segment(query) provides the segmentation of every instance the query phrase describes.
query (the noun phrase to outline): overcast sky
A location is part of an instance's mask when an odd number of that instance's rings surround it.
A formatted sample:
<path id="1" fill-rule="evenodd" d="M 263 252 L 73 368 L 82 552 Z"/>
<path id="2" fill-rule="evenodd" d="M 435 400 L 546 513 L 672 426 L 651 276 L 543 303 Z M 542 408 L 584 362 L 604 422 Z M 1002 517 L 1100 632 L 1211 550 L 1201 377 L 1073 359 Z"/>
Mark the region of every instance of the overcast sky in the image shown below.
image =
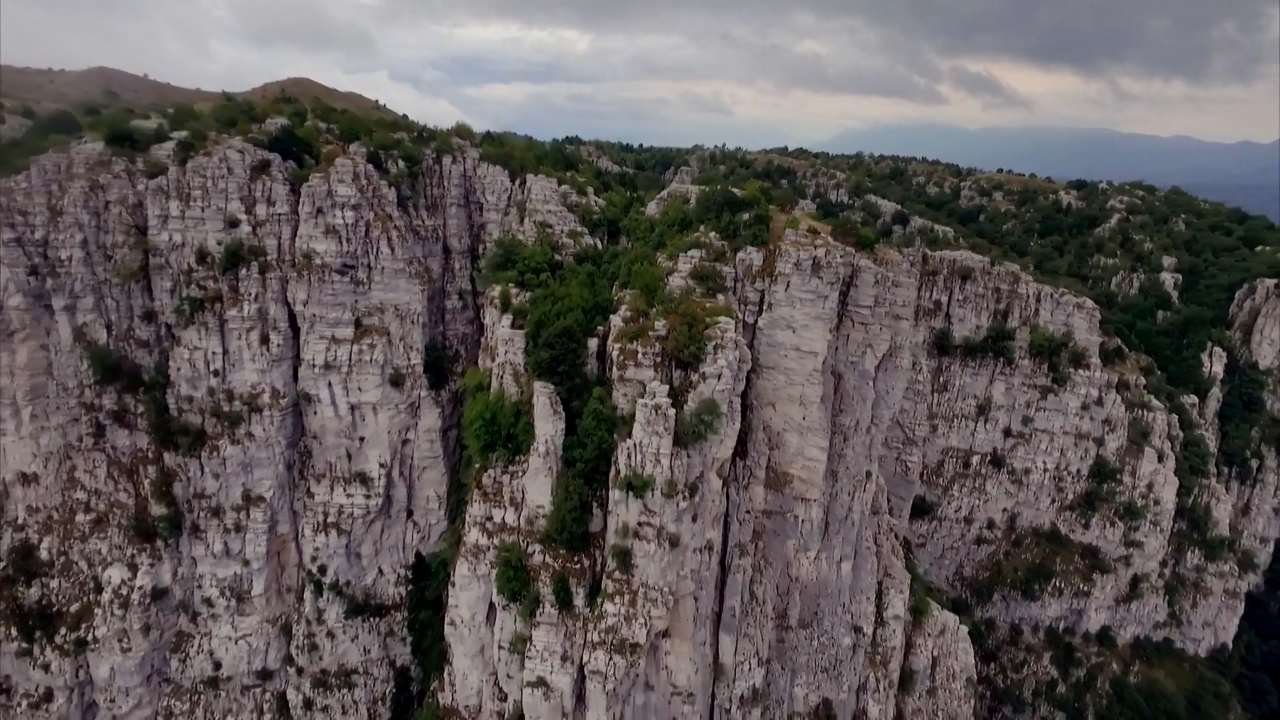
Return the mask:
<path id="1" fill-rule="evenodd" d="M 74 69 L 103 64 L 189 87 L 239 90 L 286 76 L 302 76 L 374 98 L 425 123 L 446 124 L 462 119 L 482 128 L 512 129 L 547 137 L 567 134 L 650 142 L 746 145 L 815 144 L 846 128 L 909 121 L 945 122 L 966 125 L 1076 125 L 1160 134 L 1185 134 L 1217 140 L 1272 140 L 1280 135 L 1280 4 L 1273 0 L 641 0 L 59 0 L 0 1 L 0 60 L 7 64 Z"/>

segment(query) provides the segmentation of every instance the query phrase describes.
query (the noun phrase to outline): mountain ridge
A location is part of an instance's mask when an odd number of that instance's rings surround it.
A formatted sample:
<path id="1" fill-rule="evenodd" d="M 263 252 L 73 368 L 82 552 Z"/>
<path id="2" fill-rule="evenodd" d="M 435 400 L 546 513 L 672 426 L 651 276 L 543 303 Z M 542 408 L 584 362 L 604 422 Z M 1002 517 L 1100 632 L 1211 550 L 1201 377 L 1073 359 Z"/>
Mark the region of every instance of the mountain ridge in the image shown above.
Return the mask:
<path id="1" fill-rule="evenodd" d="M 337 108 L 386 115 L 401 115 L 374 99 L 353 92 L 338 90 L 306 77 L 289 77 L 264 83 L 242 91 L 218 91 L 184 87 L 127 71 L 103 66 L 96 66 L 80 70 L 43 69 L 0 64 L 0 100 L 28 103 L 47 109 L 69 108 L 110 100 L 112 92 L 122 101 L 146 105 L 181 103 L 199 105 L 217 102 L 227 94 L 246 99 L 268 99 L 281 95 L 289 95 L 304 101 L 320 100 Z"/>
<path id="2" fill-rule="evenodd" d="M 968 166 L 988 168 L 1014 168 L 1063 180 L 1075 178 L 1120 181 L 1142 180 L 1163 187 L 1179 186 L 1213 200 L 1239 206 L 1251 212 L 1280 219 L 1280 139 L 1264 143 L 1254 141 L 1216 142 L 1184 135 L 1162 136 L 1101 128 L 1038 127 L 994 127 L 970 128 L 932 123 L 879 126 L 841 132 L 819 146 L 831 152 L 867 151 L 876 153 L 931 157 Z"/>

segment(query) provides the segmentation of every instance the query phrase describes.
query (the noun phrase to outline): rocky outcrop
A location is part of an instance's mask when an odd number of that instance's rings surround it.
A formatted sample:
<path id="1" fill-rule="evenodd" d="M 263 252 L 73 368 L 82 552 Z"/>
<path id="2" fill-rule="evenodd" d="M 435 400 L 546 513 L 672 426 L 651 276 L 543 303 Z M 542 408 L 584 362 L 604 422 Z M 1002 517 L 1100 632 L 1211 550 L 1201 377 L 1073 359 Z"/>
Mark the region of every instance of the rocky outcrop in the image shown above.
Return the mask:
<path id="1" fill-rule="evenodd" d="M 899 225 L 905 233 L 917 235 L 926 234 L 933 234 L 946 239 L 954 238 L 955 230 L 951 227 L 930 221 L 918 216 L 910 215 L 905 226 Z M 899 205 L 874 195 L 868 194 L 863 197 L 863 202 L 875 207 L 880 214 L 881 222 L 893 223 L 895 213 L 906 210 Z"/>
<path id="2" fill-rule="evenodd" d="M 659 216 L 669 205 L 679 199 L 684 198 L 691 202 L 695 201 L 698 195 L 702 191 L 703 187 L 690 184 L 671 184 L 646 205 L 646 215 L 653 217 Z"/>
<path id="3" fill-rule="evenodd" d="M 284 704 L 305 715 L 360 716 L 387 703 L 394 666 L 407 662 L 400 605 L 406 564 L 440 545 L 445 528 L 445 496 L 458 419 L 453 394 L 431 389 L 422 371 L 426 346 L 441 343 L 464 365 L 478 358 L 482 325 L 472 285 L 474 264 L 492 239 L 527 222 L 516 201 L 528 197 L 539 218 L 564 218 L 537 178 L 512 184 L 505 171 L 479 162 L 474 152 L 427 158 L 407 193 L 392 189 L 363 161 L 345 158 L 294 190 L 278 157 L 233 140 L 151 180 L 140 167 L 87 146 L 37 159 L 30 171 L 0 185 L 3 316 L 0 405 L 0 548 L 35 543 L 40 571 L 6 594 L 0 625 L 0 673 L 14 692 L 1 698 L 24 717 L 265 716 Z M 555 221 L 552 235 L 571 224 Z"/>
<path id="4" fill-rule="evenodd" d="M 951 718 L 959 720 L 973 717 L 977 669 L 967 630 L 956 616 L 928 603 L 924 617 L 913 625 L 900 675 L 897 712 L 899 718 Z"/>
<path id="5" fill-rule="evenodd" d="M 1178 497 L 1177 455 L 1194 428 L 1216 452 L 1219 411 L 1241 362 L 1270 372 L 1280 365 L 1280 295 L 1273 280 L 1243 288 L 1232 307 L 1234 352 L 1206 348 L 1207 395 L 1183 400 L 1185 420 L 1147 391 L 1135 363 L 1103 366 L 1099 310 L 1090 302 L 967 252 L 854 251 L 823 236 L 789 230 L 779 243 L 730 256 L 713 241 L 668 263 L 668 291 L 705 307 L 705 356 L 686 368 L 667 357 L 667 321 L 623 295 L 588 362 L 624 419 L 588 553 L 571 554 L 543 545 L 573 407 L 527 371 L 519 292 L 475 286 L 476 263 L 497 236 L 550 240 L 565 254 L 588 242 L 574 206 L 599 202 L 539 176 L 516 180 L 468 150 L 434 157 L 395 189 L 359 157 L 344 157 L 296 188 L 279 158 L 232 141 L 149 180 L 142 166 L 87 146 L 37 160 L 31 171 L 0 184 L 0 337 L 0 476 L 0 712 L 22 717 L 380 717 L 411 659 L 404 630 L 405 569 L 420 554 L 456 548 L 442 628 L 450 659 L 432 692 L 444 708 L 462 717 L 595 718 L 973 718 L 979 669 L 966 624 L 921 593 L 964 599 L 976 616 L 1003 623 L 1166 638 L 1198 655 L 1230 639 L 1279 529 L 1275 450 L 1259 448 L 1246 484 L 1231 472 L 1204 478 L 1194 498 L 1235 555 L 1214 556 L 1188 543 Z M 487 371 L 491 390 L 528 407 L 535 436 L 529 453 L 516 461 L 481 457 L 473 474 L 455 478 L 460 406 L 441 364 Z M 520 602 L 499 592 L 499 556 L 520 552 L 531 584 Z M 707 293 L 694 271 L 715 259 L 725 282 Z M 448 511 L 459 485 L 471 491 L 459 518 Z"/>

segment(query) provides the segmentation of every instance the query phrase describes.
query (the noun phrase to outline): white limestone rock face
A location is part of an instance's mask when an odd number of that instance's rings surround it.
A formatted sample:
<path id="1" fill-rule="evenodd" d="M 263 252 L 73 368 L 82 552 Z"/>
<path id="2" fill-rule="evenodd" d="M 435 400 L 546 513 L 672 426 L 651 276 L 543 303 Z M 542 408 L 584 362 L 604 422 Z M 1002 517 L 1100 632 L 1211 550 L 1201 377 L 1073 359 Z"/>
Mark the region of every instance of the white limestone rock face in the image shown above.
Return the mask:
<path id="1" fill-rule="evenodd" d="M 564 253 L 570 253 L 580 245 L 598 246 L 598 242 L 591 238 L 571 208 L 583 203 L 594 206 L 600 202 L 594 195 L 585 198 L 580 196 L 569 186 L 561 186 L 555 178 L 539 175 L 527 175 L 515 201 L 520 214 L 520 222 L 516 235 L 526 242 L 533 242 L 543 236 L 554 240 Z"/>
<path id="2" fill-rule="evenodd" d="M 690 203 L 694 202 L 704 187 L 683 183 L 673 183 L 659 193 L 646 207 L 646 215 L 652 217 L 660 216 L 667 206 L 679 198 L 687 198 Z"/>
<path id="3" fill-rule="evenodd" d="M 470 499 L 450 589 L 444 636 L 450 648 L 451 662 L 441 683 L 442 704 L 468 717 L 503 717 L 520 705 L 525 686 L 526 654 L 540 643 L 564 644 L 555 632 L 547 633 L 535 616 L 531 633 L 530 622 L 520 617 L 518 608 L 497 595 L 494 576 L 499 545 L 515 542 L 528 552 L 531 574 L 541 583 L 538 539 L 551 498 L 552 485 L 560 470 L 560 455 L 564 438 L 564 415 L 552 386 L 537 381 L 533 386 L 532 405 L 536 438 L 529 456 L 514 464 L 490 468 L 477 480 Z M 560 702 L 572 704 L 572 674 L 567 693 Z M 549 576 L 541 596 L 551 598 Z M 551 659 L 555 652 L 544 652 Z"/>
<path id="4" fill-rule="evenodd" d="M 491 372 L 491 383 L 509 397 L 519 397 L 523 393 L 525 345 L 524 330 L 510 313 L 502 311 L 501 299 L 502 289 L 495 287 L 486 292 L 482 318 L 484 329 L 479 361 L 479 369 Z M 512 304 L 524 301 L 526 293 L 517 289 L 507 289 Z"/>
<path id="5" fill-rule="evenodd" d="M 917 216 L 911 215 L 906 226 L 902 229 L 908 234 L 920 235 L 925 234 L 934 234 L 946 239 L 952 239 L 955 235 L 955 230 L 951 227 L 933 222 Z M 863 195 L 863 201 L 877 208 L 881 215 L 882 221 L 889 222 L 894 213 L 904 209 L 899 205 L 888 200 L 871 194 Z"/>
<path id="6" fill-rule="evenodd" d="M 423 164 L 420 195 L 404 205 L 364 162 L 345 158 L 295 192 L 278 157 L 234 140 L 148 181 L 141 168 L 88 145 L 37 160 L 30 171 L 0 183 L 0 328 L 7 340 L 0 350 L 0 551 L 35 537 L 41 571 L 14 602 L 61 614 L 62 621 L 32 634 L 6 616 L 0 624 L 0 675 L 14 692 L 0 698 L 0 715 L 31 717 L 269 717 L 287 705 L 296 716 L 362 717 L 386 707 L 394 666 L 408 661 L 399 606 L 406 563 L 437 548 L 444 530 L 446 459 L 456 411 L 449 396 L 428 389 L 421 369 L 426 342 L 444 341 L 464 359 L 476 357 L 480 342 L 470 263 L 514 212 L 507 175 L 462 154 Z M 94 362 L 119 379 L 114 387 L 95 382 L 85 358 L 94 343 L 111 348 Z M 152 392 L 133 378 L 168 378 Z"/>
<path id="7" fill-rule="evenodd" d="M 745 255 L 740 259 L 742 318 L 754 327 L 749 339 L 753 361 L 743 408 L 743 456 L 733 462 L 730 475 L 723 602 L 718 630 L 715 712 L 721 717 L 770 718 L 824 710 L 838 717 L 892 717 L 905 638 L 904 628 L 909 579 L 888 507 L 884 483 L 864 464 L 866 457 L 847 427 L 856 417 L 846 413 L 846 390 L 831 366 L 840 362 L 838 332 L 849 287 L 852 256 L 835 244 L 818 242 Z"/>
<path id="8" fill-rule="evenodd" d="M 635 406 L 635 421 L 629 438 L 621 442 L 615 454 L 606 545 L 628 551 L 633 568 L 625 573 L 614 564 L 605 574 L 601 608 L 592 620 L 585 659 L 587 718 L 707 717 L 710 710 L 714 678 L 715 626 L 719 603 L 717 583 L 723 550 L 727 471 L 738 433 L 742 393 L 751 359 L 733 321 L 722 317 L 708 333 L 708 353 L 701 367 L 684 381 L 686 408 L 713 399 L 723 414 L 709 438 L 690 447 L 676 446 L 676 412 L 667 383 L 653 380 Z M 622 487 L 627 478 L 638 479 L 649 487 L 638 494 Z"/>
<path id="9" fill-rule="evenodd" d="M 910 677 L 910 687 L 903 686 L 898 689 L 897 718 L 929 718 L 967 720 L 975 716 L 975 693 L 977 671 L 973 648 L 968 637 L 968 631 L 956 616 L 928 601 L 928 613 L 922 621 L 913 624 L 903 665 L 903 677 Z"/>
<path id="10" fill-rule="evenodd" d="M 771 718 L 815 712 L 844 719 L 974 716 L 976 660 L 964 625 L 937 606 L 913 620 L 909 568 L 1000 622 L 1166 637 L 1196 654 L 1228 641 L 1278 532 L 1280 464 L 1265 447 L 1248 471 L 1203 479 L 1199 493 L 1215 530 L 1254 555 L 1256 567 L 1177 548 L 1175 464 L 1184 431 L 1130 369 L 1102 367 L 1097 307 L 970 253 L 855 252 L 826 238 L 790 230 L 776 247 L 747 249 L 723 269 L 726 290 L 704 293 L 693 272 L 717 253 L 695 249 L 672 262 L 668 289 L 735 310 L 712 318 L 702 365 L 685 373 L 665 358 L 666 322 L 640 316 L 623 296 L 588 365 L 608 379 L 616 409 L 632 423 L 617 445 L 591 551 L 573 556 L 540 543 L 561 468 L 567 421 L 554 388 L 527 376 L 523 330 L 493 290 L 476 289 L 475 264 L 497 236 L 550 237 L 566 252 L 584 241 L 572 198 L 552 178 L 512 178 L 468 149 L 425 158 L 410 190 L 394 191 L 362 159 L 346 156 L 296 190 L 279 158 L 234 140 L 148 181 L 143 168 L 85 144 L 0 184 L 0 574 L 0 708 L 0 716 L 42 718 L 279 717 L 385 718 L 396 668 L 409 664 L 402 609 L 405 566 L 444 544 L 449 459 L 455 457 L 460 409 L 452 386 L 432 390 L 422 369 L 428 346 L 446 346 L 457 370 L 479 365 L 499 392 L 528 402 L 536 436 L 528 456 L 478 473 L 462 520 L 444 624 L 450 662 L 436 688 L 442 707 L 464 718 L 667 718 Z M 1280 366 L 1280 293 L 1274 280 L 1243 288 L 1232 309 L 1234 346 L 1265 372 Z M 1204 351 L 1208 394 L 1184 400 L 1214 452 L 1218 413 L 1234 368 L 1221 347 Z M 503 542 L 521 546 L 542 604 L 522 609 L 496 595 L 494 561 Z M 936 332 L 947 327 L 959 343 L 1003 322 L 1015 329 L 1012 361 L 937 352 Z M 1032 325 L 1070 335 L 1086 359 L 1057 378 L 1028 349 Z M 1008 584 L 1003 562 L 1049 556 L 1056 575 L 1029 593 Z M 679 414 L 710 398 L 722 412 L 707 439 L 680 446 Z M 1103 501 L 1085 503 L 1100 460 L 1118 469 Z M 1171 608 L 1160 588 L 1176 572 L 1191 589 Z M 552 587 L 561 573 L 569 582 L 574 608 L 557 608 Z M 672 172 L 670 198 L 693 177 Z"/>
<path id="11" fill-rule="evenodd" d="M 584 615 L 571 611 L 561 613 L 553 603 L 553 579 L 559 571 L 571 576 L 575 608 L 586 607 L 588 559 L 568 557 L 542 547 L 541 535 L 551 508 L 555 483 L 560 474 L 565 428 L 565 416 L 554 387 L 542 381 L 529 382 L 525 364 L 523 330 L 514 328 L 511 314 L 502 312 L 496 287 L 488 292 L 480 364 L 490 375 L 491 387 L 513 399 L 529 397 L 535 436 L 529 455 L 509 465 L 489 467 L 478 478 L 471 492 L 450 587 L 444 630 L 452 659 L 439 685 L 441 705 L 466 717 L 506 717 L 518 708 L 529 718 L 567 718 L 575 708 L 585 634 Z M 541 601 L 532 614 L 497 595 L 495 576 L 499 548 L 506 543 L 515 543 L 524 551 L 533 586 Z"/>
<path id="12" fill-rule="evenodd" d="M 1273 279 L 1264 279 L 1242 289 L 1236 295 L 1231 311 L 1234 322 L 1234 333 L 1236 341 L 1247 350 L 1249 359 L 1256 363 L 1261 370 L 1270 371 L 1280 367 L 1280 281 Z"/>
<path id="13" fill-rule="evenodd" d="M 669 170 L 664 175 L 664 180 L 671 185 L 693 185 L 698 173 L 694 167 L 686 166 Z"/>

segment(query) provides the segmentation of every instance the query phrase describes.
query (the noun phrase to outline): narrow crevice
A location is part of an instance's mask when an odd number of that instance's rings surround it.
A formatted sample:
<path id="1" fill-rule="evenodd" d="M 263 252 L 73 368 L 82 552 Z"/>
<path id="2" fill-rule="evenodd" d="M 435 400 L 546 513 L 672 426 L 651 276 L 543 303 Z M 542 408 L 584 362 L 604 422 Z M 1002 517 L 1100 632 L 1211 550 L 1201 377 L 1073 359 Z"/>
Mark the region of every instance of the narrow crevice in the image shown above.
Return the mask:
<path id="1" fill-rule="evenodd" d="M 292 595 L 301 603 L 301 575 L 304 563 L 301 538 L 299 496 L 297 490 L 304 480 L 301 476 L 305 469 L 305 424 L 299 379 L 301 362 L 301 329 L 289 296 L 289 276 L 284 269 L 293 267 L 292 257 L 289 263 L 280 262 L 278 269 L 281 275 L 279 289 L 280 301 L 285 313 L 289 334 L 285 342 L 290 361 L 290 391 L 286 394 L 289 404 L 289 428 L 284 455 L 286 464 L 284 476 L 285 502 L 276 505 L 287 512 L 292 543 L 295 586 Z M 282 237 L 279 258 L 283 262 L 286 244 L 290 252 L 294 251 L 299 222 L 300 196 L 298 192 L 290 191 L 291 220 L 287 237 Z"/>
<path id="2" fill-rule="evenodd" d="M 740 400 L 740 424 L 725 484 L 725 509 L 720 530 L 720 546 L 714 608 L 711 632 L 711 689 L 707 716 L 708 720 L 717 716 L 717 695 L 720 672 L 720 634 L 724 611 L 726 587 L 730 568 L 729 542 L 735 499 L 734 487 L 738 481 L 740 469 L 747 456 L 752 421 L 751 404 L 752 391 L 757 372 L 754 360 L 755 356 L 756 324 L 765 310 L 767 291 L 762 290 L 759 295 L 754 316 L 756 322 L 751 324 L 743 323 L 742 328 L 752 365 L 747 374 Z M 740 312 L 739 317 L 747 316 Z"/>

